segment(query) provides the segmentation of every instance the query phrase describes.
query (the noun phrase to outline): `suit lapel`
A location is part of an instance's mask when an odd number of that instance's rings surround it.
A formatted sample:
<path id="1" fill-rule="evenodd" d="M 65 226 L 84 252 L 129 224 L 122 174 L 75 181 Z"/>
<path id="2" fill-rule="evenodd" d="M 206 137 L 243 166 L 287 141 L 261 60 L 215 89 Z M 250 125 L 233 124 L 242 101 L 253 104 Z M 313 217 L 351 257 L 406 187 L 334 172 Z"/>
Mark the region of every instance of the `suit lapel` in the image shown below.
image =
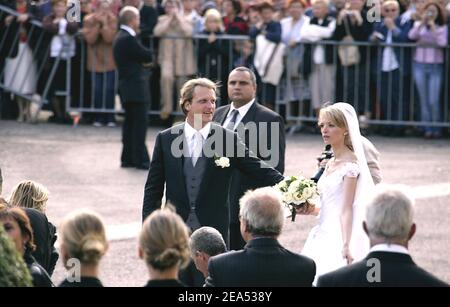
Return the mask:
<path id="1" fill-rule="evenodd" d="M 185 178 L 183 169 L 185 161 L 184 152 L 185 139 L 184 132 L 184 124 L 183 127 L 178 133 L 179 134 L 171 134 L 173 138 L 171 144 L 175 139 L 179 137 L 183 137 L 183 141 L 181 144 L 181 148 L 180 148 L 183 154 L 183 156 L 179 158 L 174 158 L 175 160 L 175 172 L 174 177 L 175 175 L 177 179 L 178 177 L 179 184 L 181 191 L 183 194 L 183 199 L 188 199 L 186 188 Z"/>
<path id="2" fill-rule="evenodd" d="M 226 119 L 227 115 L 229 112 L 230 108 L 230 104 L 225 108 L 224 108 L 222 113 L 218 115 L 218 122 L 221 124 L 219 125 L 223 125 Z"/>
<path id="3" fill-rule="evenodd" d="M 257 109 L 257 105 L 256 101 L 255 101 L 246 114 L 242 119 L 241 121 L 244 125 L 248 123 L 249 122 L 253 122 L 255 118 Z"/>

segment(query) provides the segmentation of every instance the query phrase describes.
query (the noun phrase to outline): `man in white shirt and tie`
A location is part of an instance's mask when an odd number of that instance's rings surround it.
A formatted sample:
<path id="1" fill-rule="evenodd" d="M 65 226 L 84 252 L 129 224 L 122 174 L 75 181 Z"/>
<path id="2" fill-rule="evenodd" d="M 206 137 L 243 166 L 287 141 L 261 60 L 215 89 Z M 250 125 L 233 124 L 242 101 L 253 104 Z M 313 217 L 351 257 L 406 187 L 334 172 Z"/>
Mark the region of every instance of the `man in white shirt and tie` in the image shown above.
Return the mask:
<path id="1" fill-rule="evenodd" d="M 153 211 L 160 208 L 165 186 L 166 202 L 170 203 L 175 207 L 177 212 L 193 231 L 203 225 L 216 228 L 227 242 L 228 237 L 229 217 L 229 194 L 231 179 L 234 170 L 238 169 L 249 177 L 260 186 L 272 186 L 284 178 L 279 172 L 256 157 L 250 155 L 248 150 L 236 134 L 212 121 L 215 108 L 217 84 L 206 78 L 191 79 L 182 86 L 180 97 L 180 104 L 183 111 L 186 115 L 186 121 L 169 129 L 164 130 L 157 135 L 145 189 L 143 208 L 142 214 L 144 219 Z M 218 163 L 219 158 L 226 160 L 224 164 Z M 243 148 L 244 156 L 238 154 Z"/>
<path id="2" fill-rule="evenodd" d="M 281 173 L 284 173 L 285 149 L 285 136 L 284 121 L 280 115 L 256 102 L 256 78 L 253 71 L 245 67 L 237 67 L 229 74 L 228 83 L 228 93 L 231 103 L 221 107 L 215 111 L 213 120 L 229 130 L 236 131 L 238 135 L 245 143 L 248 148 L 259 158 L 265 161 Z M 240 232 L 239 213 L 239 200 L 248 189 L 254 189 L 260 187 L 257 183 L 245 174 L 237 170 L 233 175 L 230 192 L 230 249 L 235 250 L 241 249 L 245 244 Z"/>

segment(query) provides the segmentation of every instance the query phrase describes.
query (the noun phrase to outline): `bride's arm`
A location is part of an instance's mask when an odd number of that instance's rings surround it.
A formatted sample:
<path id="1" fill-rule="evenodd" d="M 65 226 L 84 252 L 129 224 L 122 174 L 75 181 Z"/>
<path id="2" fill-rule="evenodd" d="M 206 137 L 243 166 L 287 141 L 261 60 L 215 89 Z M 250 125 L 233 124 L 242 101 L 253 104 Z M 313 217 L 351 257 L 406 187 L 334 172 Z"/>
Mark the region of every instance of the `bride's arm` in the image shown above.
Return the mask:
<path id="1" fill-rule="evenodd" d="M 349 251 L 349 246 L 352 232 L 353 216 L 353 204 L 356 190 L 357 178 L 355 177 L 349 177 L 345 176 L 343 186 L 343 205 L 341 215 L 341 226 L 343 242 L 343 252 L 342 250 L 343 257 L 347 258 L 347 262 L 351 263 L 353 259 L 352 258 Z"/>

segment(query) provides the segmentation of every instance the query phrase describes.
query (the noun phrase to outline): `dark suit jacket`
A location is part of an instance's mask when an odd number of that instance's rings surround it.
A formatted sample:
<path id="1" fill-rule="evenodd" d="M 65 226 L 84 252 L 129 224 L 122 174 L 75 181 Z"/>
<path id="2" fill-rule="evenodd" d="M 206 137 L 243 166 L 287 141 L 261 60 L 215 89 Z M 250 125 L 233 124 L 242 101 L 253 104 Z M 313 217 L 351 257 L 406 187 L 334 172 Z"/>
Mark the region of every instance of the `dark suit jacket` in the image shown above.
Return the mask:
<path id="1" fill-rule="evenodd" d="M 285 135 L 284 122 L 281 116 L 273 111 L 255 102 L 250 108 L 242 120 L 241 123 L 245 125 L 251 122 L 256 123 L 257 131 L 257 152 L 255 152 L 258 158 L 265 161 L 270 160 L 270 155 L 268 158 L 266 153 L 263 154 L 259 149 L 260 139 L 260 128 L 258 124 L 264 122 L 268 123 L 267 128 L 268 126 L 266 137 L 262 136 L 263 139 L 267 140 L 267 145 L 268 151 L 278 150 L 279 156 L 278 163 L 275 165 L 270 164 L 281 173 L 284 173 L 285 163 Z M 250 177 L 240 171 L 236 170 L 233 174 L 230 192 L 230 204 L 231 206 L 230 215 L 232 223 L 239 223 L 238 214 L 239 216 L 239 200 L 247 190 L 259 187 L 255 181 Z M 230 105 L 226 105 L 217 109 L 212 120 L 222 125 L 225 121 L 230 109 Z M 271 134 L 270 123 L 279 123 L 278 148 L 271 148 Z M 239 134 L 239 136 L 245 143 L 248 148 L 250 141 L 248 133 L 244 135 Z M 243 132 L 237 131 L 239 133 Z"/>
<path id="2" fill-rule="evenodd" d="M 35 209 L 29 208 L 23 208 L 27 215 L 30 221 L 33 231 L 34 238 L 34 242 L 36 246 L 36 250 L 32 254 L 35 259 L 47 272 L 51 276 L 55 268 L 59 255 L 54 245 L 57 239 L 56 228 L 54 225 L 49 222 L 45 214 Z"/>
<path id="3" fill-rule="evenodd" d="M 123 103 L 131 102 L 138 103 L 150 103 L 149 80 L 149 70 L 143 67 L 143 63 L 148 63 L 152 61 L 152 52 L 141 45 L 136 38 L 132 36 L 126 31 L 121 29 L 116 36 L 113 46 L 113 53 L 115 62 L 117 66 L 119 77 L 119 92 Z"/>
<path id="4" fill-rule="evenodd" d="M 291 252 L 280 245 L 276 239 L 270 238 L 258 238 L 249 241 L 243 250 L 233 251 L 210 258 L 208 267 L 209 275 L 206 280 L 206 287 L 280 287 L 282 286 L 311 287 L 316 271 L 316 267 L 313 260 L 304 256 Z"/>
<path id="5" fill-rule="evenodd" d="M 448 285 L 416 265 L 410 256 L 402 253 L 384 252 L 370 252 L 364 260 L 342 268 L 319 277 L 318 282 L 318 287 L 443 287 Z M 380 282 L 369 282 L 367 276 L 375 276 L 373 272 L 368 270 L 375 270 L 375 265 L 371 262 L 367 261 L 372 258 L 380 260 Z"/>
<path id="6" fill-rule="evenodd" d="M 211 123 L 211 131 L 205 144 L 205 148 L 218 137 L 222 143 L 215 144 L 223 146 L 224 152 L 220 152 L 218 146 L 212 146 L 216 157 L 230 157 L 230 167 L 222 168 L 216 165 L 214 157 L 207 157 L 207 165 L 202 180 L 196 204 L 196 212 L 201 225 L 214 227 L 220 232 L 224 238 L 228 238 L 229 210 L 229 189 L 233 170 L 238 169 L 250 176 L 262 186 L 271 186 L 282 180 L 283 176 L 277 171 L 255 157 L 251 157 L 247 148 L 245 152 L 245 157 L 237 157 L 236 150 L 239 144 L 240 148 L 246 147 L 235 133 L 226 129 L 215 123 Z M 166 200 L 175 206 L 178 214 L 186 221 L 190 210 L 183 171 L 183 158 L 174 156 L 171 149 L 173 143 L 183 153 L 184 123 L 161 132 L 157 135 L 145 189 L 143 208 L 143 220 L 155 210 L 160 208 L 164 190 L 166 184 Z M 234 146 L 233 156 L 226 154 L 230 144 Z M 226 140 L 231 141 L 228 145 Z"/>
<path id="7" fill-rule="evenodd" d="M 148 283 L 143 287 L 186 287 L 185 285 L 178 280 L 172 279 L 168 279 L 164 280 L 149 280 Z"/>

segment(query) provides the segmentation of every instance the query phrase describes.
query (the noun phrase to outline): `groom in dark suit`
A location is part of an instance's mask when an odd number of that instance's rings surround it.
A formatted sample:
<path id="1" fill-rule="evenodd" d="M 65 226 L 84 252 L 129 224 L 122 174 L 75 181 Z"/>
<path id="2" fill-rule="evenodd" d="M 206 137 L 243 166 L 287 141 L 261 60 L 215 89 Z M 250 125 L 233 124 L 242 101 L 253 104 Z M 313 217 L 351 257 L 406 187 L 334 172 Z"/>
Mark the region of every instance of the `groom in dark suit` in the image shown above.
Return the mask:
<path id="1" fill-rule="evenodd" d="M 413 222 L 413 200 L 401 188 L 393 186 L 387 186 L 379 189 L 379 190 L 368 206 L 365 220 L 363 227 L 370 239 L 371 248 L 366 258 L 359 262 L 318 277 L 318 287 L 448 287 L 448 285 L 415 264 L 408 251 L 408 243 L 415 233 L 417 227 Z"/>
<path id="2" fill-rule="evenodd" d="M 123 148 L 121 158 L 121 166 L 148 170 L 149 166 L 149 156 L 145 143 L 147 127 L 147 113 L 150 100 L 149 83 L 149 71 L 143 66 L 152 61 L 152 52 L 148 49 L 144 48 L 138 41 L 136 37 L 139 31 L 140 19 L 139 12 L 135 7 L 129 6 L 125 6 L 121 11 L 119 16 L 120 28 L 113 45 L 113 53 L 115 62 L 117 66 L 119 78 L 119 91 L 122 104 L 125 111 L 125 118 L 122 129 L 122 138 Z"/>
<path id="3" fill-rule="evenodd" d="M 245 67 L 238 67 L 229 73 L 228 82 L 228 95 L 232 103 L 221 107 L 216 110 L 213 120 L 226 128 L 237 132 L 240 138 L 245 142 L 246 146 L 256 154 L 258 158 L 264 161 L 282 173 L 284 172 L 285 162 L 285 132 L 283 119 L 280 115 L 258 103 L 255 99 L 257 90 L 256 77 L 253 71 Z M 243 248 L 245 244 L 240 232 L 239 216 L 239 200 L 247 190 L 258 187 L 250 177 L 236 169 L 233 174 L 230 191 L 230 250 L 238 250 Z M 257 129 L 252 129 L 252 125 Z"/>
<path id="4" fill-rule="evenodd" d="M 273 185 L 284 179 L 280 173 L 250 153 L 247 148 L 235 133 L 211 122 L 214 115 L 217 89 L 215 83 L 205 78 L 188 80 L 181 90 L 180 101 L 181 107 L 186 116 L 186 122 L 159 133 L 156 138 L 154 150 L 146 184 L 142 214 L 144 219 L 153 211 L 161 207 L 161 200 L 166 186 L 166 201 L 174 205 L 178 213 L 190 227 L 194 230 L 202 226 L 210 226 L 216 228 L 227 241 L 228 236 L 229 212 L 229 191 L 232 173 L 234 169 L 238 169 L 252 178 L 261 186 Z"/>

